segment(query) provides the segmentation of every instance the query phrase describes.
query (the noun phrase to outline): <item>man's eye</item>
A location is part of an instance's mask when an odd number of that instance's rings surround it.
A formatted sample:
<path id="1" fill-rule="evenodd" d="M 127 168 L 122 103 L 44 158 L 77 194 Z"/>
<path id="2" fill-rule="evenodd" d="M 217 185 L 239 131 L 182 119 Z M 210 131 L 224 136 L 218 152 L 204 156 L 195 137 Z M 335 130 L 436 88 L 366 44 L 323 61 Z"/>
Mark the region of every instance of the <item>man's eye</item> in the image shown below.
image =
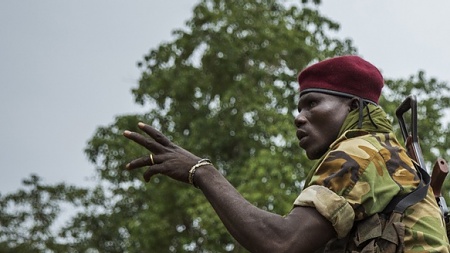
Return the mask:
<path id="1" fill-rule="evenodd" d="M 317 102 L 316 101 L 312 101 L 309 103 L 309 107 L 312 108 L 316 106 L 317 106 Z"/>

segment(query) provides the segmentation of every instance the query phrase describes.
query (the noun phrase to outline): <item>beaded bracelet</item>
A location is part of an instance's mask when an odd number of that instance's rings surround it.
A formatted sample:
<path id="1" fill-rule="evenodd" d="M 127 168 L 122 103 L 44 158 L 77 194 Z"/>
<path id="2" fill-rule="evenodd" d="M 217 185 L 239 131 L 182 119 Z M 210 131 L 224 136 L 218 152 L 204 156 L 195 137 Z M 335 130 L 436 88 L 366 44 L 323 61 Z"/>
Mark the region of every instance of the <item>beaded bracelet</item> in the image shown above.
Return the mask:
<path id="1" fill-rule="evenodd" d="M 197 168 L 198 168 L 205 165 L 210 165 L 212 164 L 210 160 L 208 159 L 201 159 L 193 166 L 192 167 L 189 171 L 188 182 L 194 186 L 194 187 L 199 188 L 199 187 L 195 185 L 194 180 L 194 176 Z"/>

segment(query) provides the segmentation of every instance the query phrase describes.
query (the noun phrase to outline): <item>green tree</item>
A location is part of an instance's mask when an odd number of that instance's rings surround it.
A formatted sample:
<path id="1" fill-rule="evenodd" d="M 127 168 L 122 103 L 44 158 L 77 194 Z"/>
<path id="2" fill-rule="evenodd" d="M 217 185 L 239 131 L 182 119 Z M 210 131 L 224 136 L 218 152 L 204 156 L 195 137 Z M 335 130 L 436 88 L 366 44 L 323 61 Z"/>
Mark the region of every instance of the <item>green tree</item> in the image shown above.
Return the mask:
<path id="1" fill-rule="evenodd" d="M 357 53 L 351 41 L 333 38 L 330 34 L 340 28 L 337 23 L 322 16 L 314 5 L 289 1 L 252 0 L 248 1 L 203 0 L 194 8 L 192 18 L 188 21 L 186 29 L 174 31 L 174 40 L 150 51 L 139 64 L 142 74 L 138 87 L 132 91 L 137 103 L 151 108 L 144 115 L 122 115 L 108 126 L 98 128 L 85 150 L 90 160 L 96 166 L 99 177 L 99 186 L 93 189 L 82 189 L 61 185 L 43 187 L 38 177 L 31 177 L 28 192 L 21 191 L 0 198 L 1 214 L 0 251 L 37 252 L 45 250 L 52 252 L 246 252 L 229 235 L 203 196 L 196 189 L 164 177 L 154 177 L 149 184 L 144 183 L 139 172 L 130 173 L 124 170 L 125 164 L 132 159 L 146 153 L 121 135 L 124 129 L 139 131 L 136 126 L 139 121 L 150 123 L 160 129 L 178 144 L 198 155 L 210 158 L 216 166 L 247 199 L 261 208 L 281 214 L 287 213 L 298 194 L 312 164 L 298 147 L 293 122 L 298 94 L 297 73 L 310 63 L 335 55 Z M 388 80 L 381 103 L 391 115 L 402 100 L 411 93 L 419 95 L 421 142 L 427 161 L 432 161 L 437 156 L 445 156 L 448 151 L 448 128 L 441 123 L 443 108 L 449 108 L 448 86 L 433 79 L 427 79 L 422 71 L 408 79 Z M 49 230 L 59 211 L 59 203 L 67 203 L 81 209 L 56 235 Z M 13 231 L 27 223 L 22 216 L 32 221 L 31 226 L 39 227 L 40 232 L 35 235 Z M 37 203 L 29 208 L 29 212 L 15 213 L 11 206 Z M 46 217 L 45 224 L 31 215 L 40 210 L 51 210 L 38 217 Z"/>
<path id="2" fill-rule="evenodd" d="M 9 194 L 5 196 L 0 196 L 0 252 L 43 252 L 47 250 L 51 250 L 55 252 L 67 252 L 67 245 L 58 241 L 57 237 L 53 232 L 53 227 L 63 207 L 77 208 L 88 205 L 91 206 L 94 202 L 84 200 L 90 199 L 88 190 L 62 184 L 52 185 L 45 185 L 37 175 L 31 175 L 30 178 L 23 180 L 24 189 L 21 189 L 14 193 Z"/>
<path id="3" fill-rule="evenodd" d="M 195 190 L 164 178 L 156 178 L 143 187 L 137 173 L 130 174 L 121 169 L 131 157 L 142 155 L 143 151 L 131 143 L 127 143 L 121 135 L 123 129 L 135 129 L 138 121 L 147 122 L 161 129 L 180 145 L 201 156 L 208 156 L 246 198 L 261 208 L 283 214 L 288 212 L 308 171 L 307 160 L 298 147 L 293 124 L 293 114 L 298 86 L 295 81 L 299 70 L 312 61 L 335 55 L 356 52 L 350 41 L 331 38 L 326 33 L 338 29 L 338 24 L 320 15 L 317 10 L 299 5 L 288 5 L 283 1 L 202 1 L 195 7 L 192 19 L 187 22 L 187 29 L 175 31 L 175 41 L 163 44 L 150 52 L 139 65 L 142 69 L 142 77 L 137 88 L 132 90 L 137 102 L 151 108 L 147 114 L 121 117 L 112 125 L 99 130 L 89 144 L 87 151 L 92 161 L 96 162 L 104 179 L 115 185 L 114 194 L 120 193 L 129 201 L 145 203 L 130 214 L 131 221 L 124 227 L 130 235 L 129 251 L 136 251 L 157 246 L 161 252 L 168 251 L 220 252 L 224 251 L 239 252 L 243 251 L 228 234 L 202 195 Z M 134 193 L 129 192 L 123 182 L 139 187 Z M 127 209 L 134 205 L 125 203 Z"/>

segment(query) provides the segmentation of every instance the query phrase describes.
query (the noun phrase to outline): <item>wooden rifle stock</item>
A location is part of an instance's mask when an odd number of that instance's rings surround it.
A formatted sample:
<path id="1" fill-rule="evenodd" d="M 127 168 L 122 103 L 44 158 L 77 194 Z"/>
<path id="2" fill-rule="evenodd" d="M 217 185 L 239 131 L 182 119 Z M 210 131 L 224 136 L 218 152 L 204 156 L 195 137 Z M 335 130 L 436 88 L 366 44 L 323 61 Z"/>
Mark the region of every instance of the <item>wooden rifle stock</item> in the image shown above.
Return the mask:
<path id="1" fill-rule="evenodd" d="M 430 184 L 431 187 L 435 196 L 435 198 L 440 208 L 446 222 L 448 224 L 450 220 L 449 212 L 448 207 L 444 198 L 442 195 L 442 187 L 446 177 L 449 171 L 448 166 L 445 160 L 441 158 L 438 158 L 434 165 L 432 172 Z M 449 232 L 447 227 L 447 233 Z"/>
<path id="2" fill-rule="evenodd" d="M 435 163 L 433 167 L 430 184 L 433 190 L 435 197 L 440 197 L 442 196 L 442 192 L 441 192 L 443 184 L 447 175 L 449 171 L 447 162 L 443 159 L 442 158 L 438 158 Z"/>
<path id="3" fill-rule="evenodd" d="M 449 171 L 448 165 L 446 161 L 442 158 L 438 158 L 435 162 L 432 171 L 431 176 L 431 180 L 430 185 L 436 198 L 442 197 L 442 187 L 447 175 Z M 411 158 L 419 164 L 419 159 L 416 154 L 421 154 L 421 151 L 417 151 L 416 149 L 421 147 L 419 145 L 415 146 L 413 144 L 411 136 L 408 136 L 405 145 L 408 153 Z"/>

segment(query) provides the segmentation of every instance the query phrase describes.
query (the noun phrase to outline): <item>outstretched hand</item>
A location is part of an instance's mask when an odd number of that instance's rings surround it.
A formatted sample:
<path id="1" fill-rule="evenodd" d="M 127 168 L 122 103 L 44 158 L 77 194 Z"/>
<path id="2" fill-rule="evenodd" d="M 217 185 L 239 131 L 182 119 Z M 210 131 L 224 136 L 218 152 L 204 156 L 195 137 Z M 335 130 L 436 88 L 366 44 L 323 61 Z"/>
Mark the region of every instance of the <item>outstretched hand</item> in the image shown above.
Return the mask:
<path id="1" fill-rule="evenodd" d="M 147 155 L 133 160 L 126 165 L 126 169 L 131 170 L 147 166 L 149 166 L 144 175 L 145 182 L 149 182 L 152 176 L 159 174 L 163 174 L 179 181 L 188 183 L 189 169 L 198 162 L 200 158 L 186 150 L 174 144 L 165 136 L 154 128 L 143 123 L 139 123 L 138 127 L 146 133 L 149 137 L 144 136 L 138 133 L 126 130 L 123 134 L 125 137 L 135 142 L 150 151 Z"/>

